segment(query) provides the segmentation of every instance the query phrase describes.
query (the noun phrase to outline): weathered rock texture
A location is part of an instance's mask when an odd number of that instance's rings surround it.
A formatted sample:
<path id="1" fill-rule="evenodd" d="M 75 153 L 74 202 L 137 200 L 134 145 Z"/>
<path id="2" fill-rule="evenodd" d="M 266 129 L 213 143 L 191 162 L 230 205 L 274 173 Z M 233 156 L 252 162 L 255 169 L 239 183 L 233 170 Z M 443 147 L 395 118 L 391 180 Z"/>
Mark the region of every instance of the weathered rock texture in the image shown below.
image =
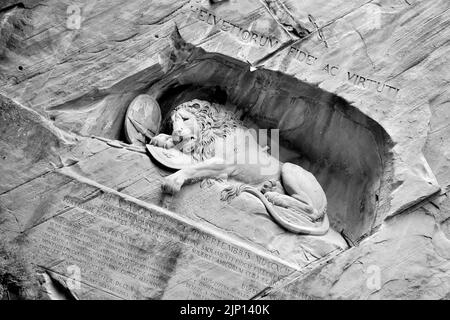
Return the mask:
<path id="1" fill-rule="evenodd" d="M 12 239 L 20 235 L 28 236 L 27 248 L 35 253 L 34 264 L 62 283 L 68 282 L 67 268 L 75 264 L 82 269 L 82 286 L 72 291 L 81 298 L 253 298 L 353 298 L 449 298 L 450 270 L 450 205 L 447 194 L 450 183 L 449 68 L 450 5 L 447 0 L 435 1 L 306 1 L 232 0 L 210 5 L 210 1 L 79 1 L 69 4 L 52 0 L 7 1 L 0 2 L 0 230 Z M 153 164 L 143 149 L 126 144 L 123 132 L 124 115 L 130 102 L 142 92 L 154 96 L 162 106 L 163 118 L 176 104 L 195 98 L 217 101 L 242 112 L 244 120 L 249 126 L 280 129 L 282 160 L 298 163 L 315 174 L 327 193 L 332 231 L 320 238 L 288 234 L 271 221 L 261 204 L 244 195 L 228 204 L 218 201 L 222 184 L 187 186 L 180 195 L 170 197 L 160 194 L 161 179 L 170 172 Z M 176 25 L 182 38 L 171 38 Z"/>

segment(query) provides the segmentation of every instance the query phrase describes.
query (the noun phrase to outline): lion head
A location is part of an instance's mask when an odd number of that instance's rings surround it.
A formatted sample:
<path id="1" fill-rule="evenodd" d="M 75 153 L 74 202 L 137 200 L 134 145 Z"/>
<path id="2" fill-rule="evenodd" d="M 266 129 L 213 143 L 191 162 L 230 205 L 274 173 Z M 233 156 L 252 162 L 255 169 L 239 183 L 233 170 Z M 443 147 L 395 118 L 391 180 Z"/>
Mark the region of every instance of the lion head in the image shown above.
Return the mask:
<path id="1" fill-rule="evenodd" d="M 212 157 L 215 155 L 215 142 L 217 138 L 224 138 L 238 127 L 242 126 L 241 122 L 237 119 L 236 115 L 231 112 L 224 110 L 220 105 L 196 99 L 184 103 L 176 107 L 171 114 L 170 118 L 172 126 L 172 138 L 177 147 L 185 152 L 191 152 L 194 159 L 198 161 L 203 161 Z"/>

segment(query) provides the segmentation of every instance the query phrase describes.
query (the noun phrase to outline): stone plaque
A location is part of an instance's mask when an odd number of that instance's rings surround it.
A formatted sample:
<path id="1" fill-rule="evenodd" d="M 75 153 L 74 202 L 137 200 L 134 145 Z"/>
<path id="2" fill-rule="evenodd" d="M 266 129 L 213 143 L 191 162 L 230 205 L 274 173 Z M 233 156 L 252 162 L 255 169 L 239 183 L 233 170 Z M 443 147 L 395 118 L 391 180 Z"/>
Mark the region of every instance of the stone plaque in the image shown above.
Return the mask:
<path id="1" fill-rule="evenodd" d="M 24 231 L 29 237 L 34 255 L 34 263 L 51 274 L 62 276 L 77 298 L 86 299 L 96 298 L 107 299 L 249 299 L 276 281 L 297 269 L 292 265 L 249 246 L 207 229 L 163 209 L 140 201 L 100 186 L 90 180 L 77 178 L 66 170 L 48 174 L 12 192 L 7 199 L 1 199 L 8 207 L 29 198 L 26 208 L 19 209 L 18 219 Z M 79 279 L 72 281 L 70 270 L 78 270 Z M 42 190 L 38 197 L 29 199 L 30 191 Z M 29 210 L 35 210 L 30 216 Z"/>

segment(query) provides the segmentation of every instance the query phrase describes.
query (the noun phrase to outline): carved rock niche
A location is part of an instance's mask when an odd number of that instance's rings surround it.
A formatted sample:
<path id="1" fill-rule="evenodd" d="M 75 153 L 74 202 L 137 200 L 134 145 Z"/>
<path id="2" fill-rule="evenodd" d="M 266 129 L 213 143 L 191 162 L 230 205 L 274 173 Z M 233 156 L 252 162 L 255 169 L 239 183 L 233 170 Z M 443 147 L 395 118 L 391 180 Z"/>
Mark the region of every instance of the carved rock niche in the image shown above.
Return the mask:
<path id="1" fill-rule="evenodd" d="M 173 58 L 166 64 L 152 66 L 139 72 L 104 91 L 97 91 L 73 101 L 51 108 L 50 112 L 58 127 L 84 135 L 92 135 L 125 141 L 123 126 L 126 110 L 132 100 L 139 94 L 149 94 L 157 100 L 161 108 L 163 121 L 174 107 L 189 100 L 198 99 L 218 103 L 241 114 L 241 118 L 248 127 L 266 129 L 279 129 L 280 143 L 280 161 L 296 163 L 314 174 L 326 193 L 328 201 L 328 214 L 332 229 L 326 236 L 301 236 L 284 231 L 271 220 L 262 204 L 250 195 L 242 195 L 229 204 L 220 201 L 220 192 L 225 185 L 218 182 L 206 188 L 199 183 L 185 186 L 174 198 L 160 192 L 161 176 L 152 178 L 151 192 L 138 198 L 161 206 L 231 235 L 298 265 L 304 265 L 313 257 L 317 258 L 325 255 L 336 249 L 344 249 L 374 232 L 386 216 L 389 209 L 392 189 L 392 142 L 384 128 L 342 98 L 291 76 L 278 72 L 263 69 L 251 70 L 247 63 L 216 53 L 207 53 L 202 49 L 186 44 L 188 49 L 177 62 Z M 107 186 L 116 187 L 111 182 L 113 168 L 100 177 L 105 168 L 96 170 L 78 165 L 82 173 Z M 132 164 L 121 163 L 118 170 L 131 170 Z M 106 167 L 115 165 L 110 158 Z M 74 119 L 72 111 L 76 109 L 78 115 Z M 171 173 L 159 168 L 163 175 Z"/>
<path id="2" fill-rule="evenodd" d="M 384 208 L 388 207 L 389 182 L 391 169 L 391 139 L 380 125 L 343 99 L 319 88 L 282 73 L 268 70 L 249 71 L 249 65 L 229 57 L 217 54 L 206 54 L 165 77 L 150 89 L 149 93 L 155 96 L 160 104 L 164 119 L 170 112 L 172 108 L 186 101 L 197 99 L 215 102 L 242 111 L 242 119 L 249 127 L 265 129 L 279 129 L 280 141 L 280 161 L 296 163 L 314 174 L 326 192 L 328 201 L 328 212 L 332 227 L 353 242 L 370 233 L 376 225 L 377 216 L 383 216 Z"/>

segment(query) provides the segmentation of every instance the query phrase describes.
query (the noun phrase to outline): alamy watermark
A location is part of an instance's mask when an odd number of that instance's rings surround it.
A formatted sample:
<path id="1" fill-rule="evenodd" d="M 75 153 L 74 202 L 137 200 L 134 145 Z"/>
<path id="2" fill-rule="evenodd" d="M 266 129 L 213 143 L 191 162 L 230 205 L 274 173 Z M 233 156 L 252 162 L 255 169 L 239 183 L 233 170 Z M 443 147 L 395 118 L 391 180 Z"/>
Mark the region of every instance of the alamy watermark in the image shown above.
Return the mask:
<path id="1" fill-rule="evenodd" d="M 215 159 L 216 164 L 221 161 L 238 165 L 256 165 L 262 175 L 273 175 L 277 173 L 279 169 L 279 159 L 280 155 L 279 144 L 279 129 L 247 129 L 240 132 L 236 132 L 223 139 L 225 143 L 216 144 L 212 155 Z M 200 137 L 203 133 L 199 131 L 196 126 L 193 131 L 185 136 L 176 134 L 175 129 L 171 136 L 166 135 L 165 138 L 169 141 L 167 146 L 163 143 L 159 143 L 159 146 L 177 150 L 190 157 L 186 157 L 187 164 L 195 165 L 199 163 L 198 157 L 196 157 Z"/>

